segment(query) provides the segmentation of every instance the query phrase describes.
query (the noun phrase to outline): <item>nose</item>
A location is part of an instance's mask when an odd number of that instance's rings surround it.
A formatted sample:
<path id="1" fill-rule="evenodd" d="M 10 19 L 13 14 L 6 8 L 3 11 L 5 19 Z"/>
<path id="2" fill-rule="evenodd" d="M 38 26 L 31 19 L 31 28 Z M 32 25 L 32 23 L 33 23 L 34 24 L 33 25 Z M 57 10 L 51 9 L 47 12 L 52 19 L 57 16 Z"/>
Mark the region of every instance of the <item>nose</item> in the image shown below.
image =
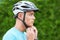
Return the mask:
<path id="1" fill-rule="evenodd" d="M 33 16 L 34 21 L 35 20 L 35 16 Z"/>

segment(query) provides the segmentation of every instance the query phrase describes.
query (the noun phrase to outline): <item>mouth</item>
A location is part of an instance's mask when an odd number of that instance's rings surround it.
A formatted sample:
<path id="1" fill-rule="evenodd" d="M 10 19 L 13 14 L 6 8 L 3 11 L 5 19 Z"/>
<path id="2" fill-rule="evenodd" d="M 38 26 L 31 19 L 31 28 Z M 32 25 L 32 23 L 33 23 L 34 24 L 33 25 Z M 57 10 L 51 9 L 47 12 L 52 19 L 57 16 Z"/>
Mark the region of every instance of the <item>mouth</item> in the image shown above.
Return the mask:
<path id="1" fill-rule="evenodd" d="M 31 23 L 34 23 L 34 21 L 31 21 Z"/>

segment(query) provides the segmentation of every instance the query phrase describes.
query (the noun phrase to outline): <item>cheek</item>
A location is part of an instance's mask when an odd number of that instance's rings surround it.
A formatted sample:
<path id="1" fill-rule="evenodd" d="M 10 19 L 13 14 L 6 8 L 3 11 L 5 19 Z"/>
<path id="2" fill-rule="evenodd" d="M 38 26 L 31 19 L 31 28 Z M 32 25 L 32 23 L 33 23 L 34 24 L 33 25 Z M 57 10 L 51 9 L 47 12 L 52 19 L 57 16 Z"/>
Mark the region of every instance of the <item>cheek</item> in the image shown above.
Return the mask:
<path id="1" fill-rule="evenodd" d="M 33 25 L 32 18 L 33 17 L 27 16 L 25 19 L 26 24 L 30 26 L 32 26 Z"/>
<path id="2" fill-rule="evenodd" d="M 27 18 L 26 20 L 26 24 L 30 26 L 32 26 L 33 25 L 31 21 L 31 19 Z"/>
<path id="3" fill-rule="evenodd" d="M 27 24 L 28 23 L 32 20 L 28 17 L 26 19 Z"/>
<path id="4" fill-rule="evenodd" d="M 31 17 L 30 16 L 26 16 L 25 21 L 28 25 L 29 24 L 31 23 Z"/>

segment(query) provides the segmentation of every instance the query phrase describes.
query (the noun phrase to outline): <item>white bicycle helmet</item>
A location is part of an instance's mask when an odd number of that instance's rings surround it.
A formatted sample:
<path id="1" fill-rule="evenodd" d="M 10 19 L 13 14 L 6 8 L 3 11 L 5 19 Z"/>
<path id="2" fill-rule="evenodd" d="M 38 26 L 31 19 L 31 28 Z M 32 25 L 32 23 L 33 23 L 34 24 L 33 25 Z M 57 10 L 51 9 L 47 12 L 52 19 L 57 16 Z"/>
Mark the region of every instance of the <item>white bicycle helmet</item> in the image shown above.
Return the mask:
<path id="1" fill-rule="evenodd" d="M 32 2 L 26 1 L 21 1 L 19 2 L 15 4 L 14 3 L 13 12 L 15 16 L 18 12 L 25 12 L 30 10 L 37 11 L 38 9 Z"/>

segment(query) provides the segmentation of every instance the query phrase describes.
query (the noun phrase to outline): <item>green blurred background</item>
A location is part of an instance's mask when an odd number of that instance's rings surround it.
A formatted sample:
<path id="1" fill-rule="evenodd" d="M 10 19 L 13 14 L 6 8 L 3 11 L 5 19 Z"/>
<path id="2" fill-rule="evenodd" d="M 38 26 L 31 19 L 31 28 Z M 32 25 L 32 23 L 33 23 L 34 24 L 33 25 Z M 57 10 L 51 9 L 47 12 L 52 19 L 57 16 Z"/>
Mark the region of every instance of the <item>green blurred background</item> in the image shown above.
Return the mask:
<path id="1" fill-rule="evenodd" d="M 28 0 L 31 1 L 36 4 L 36 5 L 39 9 L 40 11 L 38 13 L 37 11 L 35 15 L 36 19 L 34 25 L 37 27 L 38 31 L 38 40 L 60 40 L 60 0 Z M 3 35 L 5 34 L 7 30 L 14 26 L 15 22 L 15 19 L 13 17 L 13 11 L 12 13 L 13 4 L 14 4 L 19 1 L 21 0 L 0 0 L 0 40 L 2 40 Z"/>

